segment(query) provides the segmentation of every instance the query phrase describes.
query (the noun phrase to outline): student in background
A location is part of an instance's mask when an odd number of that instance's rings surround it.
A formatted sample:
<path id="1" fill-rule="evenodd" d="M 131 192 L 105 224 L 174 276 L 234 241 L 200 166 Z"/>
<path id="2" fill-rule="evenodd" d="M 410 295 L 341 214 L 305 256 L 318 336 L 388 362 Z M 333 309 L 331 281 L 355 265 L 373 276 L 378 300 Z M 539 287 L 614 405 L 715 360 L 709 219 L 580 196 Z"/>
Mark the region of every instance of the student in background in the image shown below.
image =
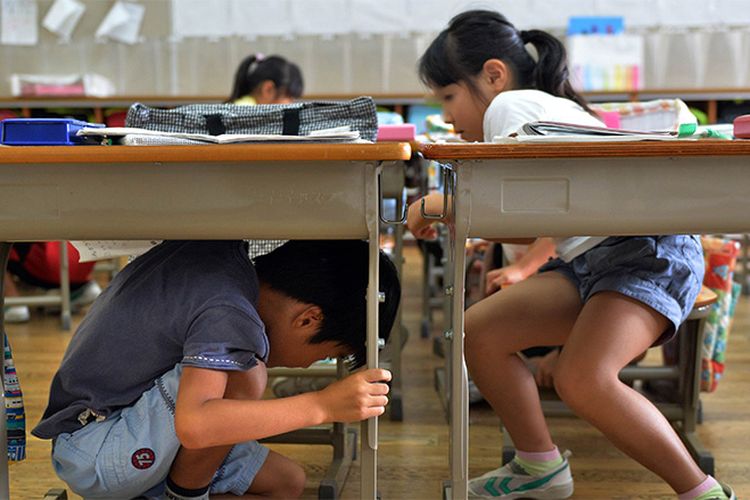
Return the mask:
<path id="1" fill-rule="evenodd" d="M 302 96 L 304 87 L 302 73 L 297 65 L 288 61 L 283 57 L 275 55 L 266 57 L 261 54 L 254 54 L 245 58 L 240 64 L 236 71 L 234 79 L 234 86 L 227 102 L 239 105 L 272 104 L 288 104 Z"/>
<path id="2" fill-rule="evenodd" d="M 566 455 L 558 452 L 545 423 L 534 378 L 516 353 L 529 347 L 563 345 L 554 373 L 555 390 L 571 409 L 602 431 L 616 446 L 666 481 L 682 500 L 735 498 L 732 490 L 701 471 L 663 414 L 649 401 L 617 378 L 621 369 L 650 346 L 660 344 L 672 337 L 689 313 L 700 289 L 704 265 L 700 241 L 691 235 L 672 236 L 555 238 L 557 258 L 542 267 L 539 273 L 481 301 L 467 310 L 465 325 L 466 360 L 470 375 L 512 436 L 518 452 L 511 462 L 469 482 L 470 495 L 482 498 L 566 498 L 573 494 L 573 481 Z M 419 61 L 420 76 L 442 102 L 445 117 L 466 140 L 487 140 L 516 133 L 527 121 L 544 120 L 601 125 L 569 83 L 564 45 L 550 34 L 539 30 L 519 31 L 502 15 L 489 11 L 469 11 L 456 16 L 436 38 Z M 408 228 L 418 237 L 435 236 L 434 221 L 422 218 L 418 201 L 409 208 Z M 438 213 L 443 204 L 442 195 L 428 195 L 425 200 L 427 213 Z M 526 49 L 526 44 L 534 46 L 536 58 Z"/>
<path id="3" fill-rule="evenodd" d="M 8 262 L 4 285 L 6 298 L 21 295 L 13 277 L 17 279 L 21 285 L 26 285 L 47 290 L 60 289 L 60 241 L 46 242 L 18 243 L 13 245 Z M 78 251 L 68 242 L 68 268 L 71 296 L 71 305 L 74 309 L 91 303 L 101 292 L 101 288 L 92 278 L 94 262 L 80 263 Z M 29 307 L 24 305 L 6 307 L 5 312 L 5 321 L 9 323 L 19 323 L 28 321 L 30 317 Z"/>
<path id="4" fill-rule="evenodd" d="M 324 357 L 348 357 L 352 369 L 365 364 L 366 298 L 368 283 L 369 246 L 365 241 L 292 241 L 251 262 L 245 241 L 164 241 L 126 266 L 95 302 L 74 335 L 52 383 L 47 409 L 32 434 L 54 441 L 52 459 L 56 472 L 76 493 L 86 498 L 132 498 L 207 499 L 210 494 L 261 495 L 279 498 L 298 497 L 304 488 L 305 472 L 298 464 L 256 443 L 258 439 L 326 422 L 351 422 L 383 414 L 387 400 L 389 372 L 378 368 L 357 372 L 319 391 L 281 399 L 261 400 L 267 381 L 266 366 L 305 367 Z M 380 253 L 380 288 L 385 300 L 379 304 L 379 337 L 387 339 L 401 298 L 397 271 L 389 259 Z"/>

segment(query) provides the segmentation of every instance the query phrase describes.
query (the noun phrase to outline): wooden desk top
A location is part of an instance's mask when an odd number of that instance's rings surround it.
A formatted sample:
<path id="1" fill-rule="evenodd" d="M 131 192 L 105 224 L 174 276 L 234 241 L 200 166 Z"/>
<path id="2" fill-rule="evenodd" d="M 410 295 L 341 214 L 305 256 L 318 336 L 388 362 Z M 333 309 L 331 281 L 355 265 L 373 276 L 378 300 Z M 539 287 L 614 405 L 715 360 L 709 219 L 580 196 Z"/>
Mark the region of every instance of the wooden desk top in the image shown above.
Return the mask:
<path id="1" fill-rule="evenodd" d="M 413 145 L 425 158 L 437 160 L 515 159 L 554 158 L 641 157 L 707 156 L 750 156 L 750 140 L 737 140 L 733 141 L 719 140 L 677 140 L 671 141 L 560 143 L 531 144 L 527 143 L 507 144 L 474 143 L 466 144 L 425 144 Z"/>
<path id="2" fill-rule="evenodd" d="M 407 143 L 349 144 L 328 144 L 318 143 L 310 144 L 277 144 L 192 145 L 188 146 L 28 146 L 0 147 L 0 164 L 36 163 L 53 164 L 76 163 L 150 163 L 154 162 L 169 163 L 280 161 L 389 161 L 408 160 L 411 156 L 411 146 Z"/>

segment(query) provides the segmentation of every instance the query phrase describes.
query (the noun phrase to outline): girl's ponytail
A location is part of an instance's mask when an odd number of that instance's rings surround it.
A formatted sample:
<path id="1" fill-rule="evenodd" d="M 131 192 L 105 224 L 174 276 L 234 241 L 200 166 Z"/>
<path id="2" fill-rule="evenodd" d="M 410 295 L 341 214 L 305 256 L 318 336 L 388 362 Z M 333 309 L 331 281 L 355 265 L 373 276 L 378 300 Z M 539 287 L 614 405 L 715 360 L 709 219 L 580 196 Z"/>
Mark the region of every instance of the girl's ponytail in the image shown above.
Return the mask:
<path id="1" fill-rule="evenodd" d="M 565 47 L 557 38 L 541 30 L 519 31 L 503 16 L 497 12 L 484 10 L 474 10 L 458 14 L 430 45 L 419 62 L 419 74 L 422 81 L 430 86 L 443 87 L 451 83 L 465 82 L 473 89 L 472 79 L 482 70 L 485 61 L 492 59 L 500 59 L 510 66 L 515 80 L 514 85 L 516 89 L 537 89 L 558 97 L 569 98 L 593 115 L 583 97 L 574 90 L 568 80 L 568 71 Z M 534 61 L 525 44 L 533 44 L 538 55 L 538 61 Z"/>
<path id="2" fill-rule="evenodd" d="M 583 96 L 574 90 L 569 80 L 569 70 L 567 64 L 567 55 L 563 43 L 547 32 L 539 30 L 519 31 L 519 36 L 524 44 L 530 44 L 535 48 L 538 55 L 538 60 L 534 69 L 529 77 L 527 85 L 555 96 L 567 98 L 575 102 L 588 112 L 592 112 Z"/>
<path id="3" fill-rule="evenodd" d="M 269 80 L 273 82 L 277 89 L 290 98 L 300 98 L 303 92 L 304 84 L 301 71 L 297 65 L 280 56 L 275 55 L 267 57 L 261 54 L 252 54 L 243 59 L 236 71 L 232 91 L 227 101 L 231 103 L 241 98 L 252 94 L 256 87 L 264 81 Z"/>

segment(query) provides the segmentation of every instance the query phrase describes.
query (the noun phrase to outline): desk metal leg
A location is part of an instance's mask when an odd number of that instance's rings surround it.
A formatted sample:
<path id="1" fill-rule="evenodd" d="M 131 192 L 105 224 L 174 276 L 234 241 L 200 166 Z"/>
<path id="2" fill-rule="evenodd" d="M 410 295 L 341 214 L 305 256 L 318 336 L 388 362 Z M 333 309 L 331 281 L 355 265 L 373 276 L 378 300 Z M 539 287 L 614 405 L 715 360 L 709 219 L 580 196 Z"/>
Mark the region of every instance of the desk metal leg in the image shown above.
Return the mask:
<path id="1" fill-rule="evenodd" d="M 369 234 L 369 280 L 367 294 L 367 368 L 373 368 L 378 366 L 378 345 L 379 273 L 379 229 L 380 225 L 379 212 L 379 201 L 377 193 L 377 177 L 381 167 L 376 164 L 368 165 L 366 196 L 366 217 Z M 361 423 L 361 474 L 360 499 L 375 499 L 377 495 L 377 462 L 378 420 L 376 416 Z"/>
<path id="2" fill-rule="evenodd" d="M 401 304 L 398 310 L 396 319 L 394 323 L 389 341 L 391 345 L 391 366 L 392 378 L 389 399 L 390 419 L 393 421 L 403 421 L 402 381 L 403 372 L 402 367 L 402 353 L 403 345 L 407 339 L 408 335 L 406 328 L 403 324 L 403 304 Z M 399 278 L 403 281 L 403 243 L 404 225 L 396 225 L 394 230 L 395 236 L 395 243 L 392 256 Z M 402 208 L 402 201 L 397 199 L 396 213 L 400 215 Z"/>
<path id="3" fill-rule="evenodd" d="M 469 226 L 469 193 L 459 191 L 461 185 L 469 185 L 456 180 L 456 174 L 452 175 L 452 185 L 445 191 L 453 193 L 453 220 L 450 225 L 451 233 L 451 242 L 450 253 L 453 262 L 451 267 L 452 275 L 451 327 L 449 332 L 450 342 L 450 351 L 448 355 L 450 359 L 450 459 L 451 477 L 448 491 L 453 500 L 466 499 L 468 494 L 468 379 L 463 346 L 464 336 L 465 247 Z M 457 175 L 470 175 L 470 171 L 465 173 L 461 165 Z"/>
<path id="4" fill-rule="evenodd" d="M 0 404 L 0 498 L 10 499 L 9 488 L 8 454 L 7 451 L 7 426 L 5 408 L 4 386 L 3 384 L 2 404 Z M 0 296 L 3 306 L 0 310 L 0 332 L 4 337 L 6 334 L 4 324 L 4 281 L 9 254 L 13 243 L 3 242 L 0 245 Z"/>
<path id="5" fill-rule="evenodd" d="M 61 325 L 63 329 L 67 331 L 70 330 L 72 322 L 71 309 L 70 282 L 68 252 L 68 246 L 67 241 L 60 241 L 60 289 L 61 311 Z"/>

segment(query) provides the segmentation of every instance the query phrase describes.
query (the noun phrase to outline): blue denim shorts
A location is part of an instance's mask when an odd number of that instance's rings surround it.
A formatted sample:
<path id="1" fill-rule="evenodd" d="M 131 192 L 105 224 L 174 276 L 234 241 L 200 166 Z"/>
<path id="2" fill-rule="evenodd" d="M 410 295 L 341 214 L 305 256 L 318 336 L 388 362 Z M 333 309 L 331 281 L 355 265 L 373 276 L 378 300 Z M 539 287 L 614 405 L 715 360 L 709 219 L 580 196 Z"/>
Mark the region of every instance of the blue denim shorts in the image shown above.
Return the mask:
<path id="1" fill-rule="evenodd" d="M 122 409 L 101 422 L 91 422 L 75 432 L 60 434 L 54 442 L 52 460 L 56 473 L 76 493 L 85 498 L 132 498 L 140 496 L 148 498 L 160 498 L 164 489 L 164 483 L 180 445 L 174 426 L 174 409 L 182 368 L 178 364 L 175 368 L 158 378 L 153 388 L 144 393 L 133 406 Z M 268 449 L 253 440 L 234 446 L 213 479 L 210 488 L 212 494 L 229 493 L 240 495 L 246 493 L 268 454 Z"/>
<path id="2" fill-rule="evenodd" d="M 697 236 L 687 235 L 660 236 L 611 237 L 568 263 L 556 258 L 542 266 L 538 272 L 555 271 L 561 273 L 577 287 L 583 304 L 596 293 L 603 291 L 615 291 L 645 304 L 664 316 L 672 323 L 654 345 L 662 344 L 672 338 L 679 326 L 688 316 L 700 291 L 704 272 L 704 261 L 701 243 Z"/>

